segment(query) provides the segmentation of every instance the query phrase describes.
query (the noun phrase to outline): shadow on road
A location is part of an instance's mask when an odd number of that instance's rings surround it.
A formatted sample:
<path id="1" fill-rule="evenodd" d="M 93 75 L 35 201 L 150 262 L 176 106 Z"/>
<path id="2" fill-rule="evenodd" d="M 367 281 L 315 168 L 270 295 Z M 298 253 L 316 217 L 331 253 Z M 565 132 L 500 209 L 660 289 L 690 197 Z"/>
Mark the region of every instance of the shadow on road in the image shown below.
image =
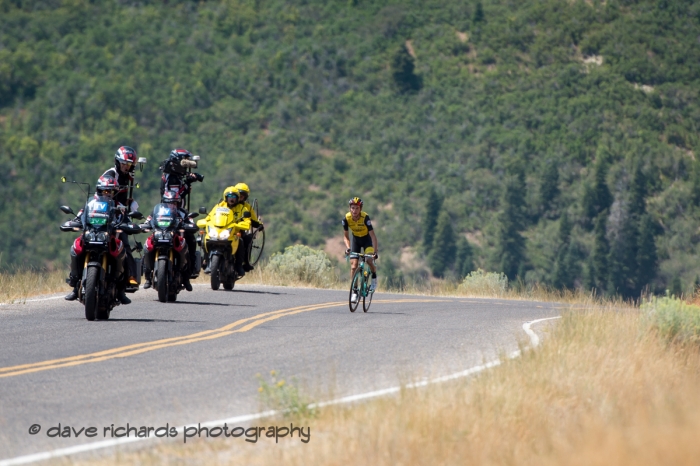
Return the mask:
<path id="1" fill-rule="evenodd" d="M 144 322 L 167 323 L 193 323 L 197 322 L 198 323 L 203 321 L 176 320 L 156 319 L 143 319 L 125 318 L 123 319 L 110 317 L 110 319 L 105 321 L 99 321 L 102 322 Z"/>
<path id="2" fill-rule="evenodd" d="M 232 290 L 222 290 L 220 291 L 228 292 L 245 293 L 260 294 L 281 295 L 286 295 L 290 293 L 266 292 L 268 291 L 247 290 L 238 289 L 234 289 Z"/>
<path id="3" fill-rule="evenodd" d="M 186 304 L 194 305 L 211 306 L 234 307 L 258 307 L 254 305 L 230 304 L 225 303 L 207 302 L 185 301 L 176 301 L 174 302 L 168 302 L 163 304 L 171 305 Z M 158 300 L 153 300 L 156 301 Z"/>

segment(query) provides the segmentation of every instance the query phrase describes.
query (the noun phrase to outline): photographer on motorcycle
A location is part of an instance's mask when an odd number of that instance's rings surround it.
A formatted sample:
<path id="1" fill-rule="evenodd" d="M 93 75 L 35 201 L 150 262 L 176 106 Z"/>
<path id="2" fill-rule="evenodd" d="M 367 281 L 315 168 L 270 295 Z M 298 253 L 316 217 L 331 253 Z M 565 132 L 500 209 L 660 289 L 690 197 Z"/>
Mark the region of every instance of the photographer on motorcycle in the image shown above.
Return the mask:
<path id="1" fill-rule="evenodd" d="M 144 260 L 144 274 L 145 278 L 144 289 L 148 289 L 152 287 L 152 273 L 154 268 L 155 256 L 155 250 L 153 235 L 146 240 Z M 177 211 L 178 216 L 185 222 L 191 223 L 191 219 L 187 218 L 187 213 L 185 209 L 181 207 L 181 198 L 177 188 L 165 191 L 161 199 L 161 203 L 167 205 L 171 208 Z M 185 270 L 182 275 L 183 284 L 188 292 L 193 290 L 190 280 L 190 276 L 191 264 L 195 262 L 190 262 L 189 245 L 186 239 L 187 233 L 184 233 L 185 241 L 181 249 L 177 250 L 180 255 L 180 262 Z M 142 228 L 148 228 L 152 219 L 152 214 L 146 218 L 146 223 L 142 225 Z"/>
<path id="2" fill-rule="evenodd" d="M 136 167 L 137 157 L 136 151 L 132 148 L 128 146 L 122 146 L 117 149 L 114 157 L 115 161 L 115 166 L 104 172 L 103 176 L 111 176 L 116 180 L 120 188 L 114 198 L 115 202 L 127 207 L 129 212 L 133 212 L 138 210 L 138 204 L 133 198 L 129 198 L 129 191 L 128 187 L 134 183 L 134 172 Z M 127 286 L 134 290 L 138 289 L 136 263 L 133 257 L 132 250 L 128 240 L 128 236 L 124 231 L 118 236 L 126 248 L 126 260 L 125 265 L 128 272 L 128 282 Z"/>
<path id="3" fill-rule="evenodd" d="M 85 257 L 83 250 L 82 236 L 78 236 L 71 247 L 70 256 L 70 273 L 67 283 L 73 288 L 72 292 L 65 296 L 66 301 L 75 301 L 78 297 L 78 285 L 83 272 L 84 262 Z M 114 177 L 102 175 L 98 180 L 96 186 L 96 190 L 92 202 L 97 201 L 114 201 L 120 186 Z M 131 300 L 125 295 L 125 282 L 122 280 L 118 287 L 118 294 L 117 298 L 122 305 L 130 304 Z M 123 263 L 125 259 L 126 254 L 123 241 L 118 238 L 115 240 L 118 253 L 116 259 Z M 122 216 L 126 215 L 126 206 L 115 201 L 115 207 L 119 212 L 117 219 L 121 221 Z M 83 209 L 81 209 L 75 219 L 65 223 L 70 223 L 79 224 L 82 228 L 82 215 Z"/>

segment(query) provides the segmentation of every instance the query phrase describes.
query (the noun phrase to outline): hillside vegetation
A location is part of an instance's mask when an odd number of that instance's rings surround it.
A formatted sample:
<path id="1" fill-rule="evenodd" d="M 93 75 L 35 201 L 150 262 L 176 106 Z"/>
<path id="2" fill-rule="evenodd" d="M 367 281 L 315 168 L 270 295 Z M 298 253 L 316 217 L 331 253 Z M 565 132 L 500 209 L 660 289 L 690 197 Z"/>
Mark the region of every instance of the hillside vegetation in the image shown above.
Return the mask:
<path id="1" fill-rule="evenodd" d="M 146 212 L 158 199 L 158 163 L 176 146 L 201 155 L 205 182 L 196 186 L 193 205 L 212 205 L 231 182 L 246 181 L 262 204 L 272 253 L 296 242 L 318 247 L 341 233 L 340 220 L 349 197 L 360 194 L 378 229 L 384 274 L 396 282 L 433 275 L 460 278 L 475 267 L 505 273 L 509 279 L 635 297 L 644 289 L 685 291 L 697 280 L 700 164 L 696 161 L 700 115 L 700 4 L 692 1 L 501 1 L 413 0 L 374 2 L 368 0 L 103 1 L 0 1 L 0 238 L 1 266 L 28 264 L 64 267 L 72 236 L 58 232 L 61 202 L 77 207 L 83 198 L 78 188 L 58 182 L 61 175 L 92 183 L 111 164 L 116 147 L 129 144 L 149 159 L 137 198 Z"/>

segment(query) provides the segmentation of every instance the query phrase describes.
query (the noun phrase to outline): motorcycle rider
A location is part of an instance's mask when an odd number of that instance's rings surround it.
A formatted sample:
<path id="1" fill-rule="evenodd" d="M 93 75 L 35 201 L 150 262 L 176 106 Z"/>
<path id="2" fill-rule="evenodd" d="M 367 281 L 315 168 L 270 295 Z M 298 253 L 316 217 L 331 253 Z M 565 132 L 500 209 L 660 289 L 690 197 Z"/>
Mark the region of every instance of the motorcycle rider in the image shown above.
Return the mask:
<path id="1" fill-rule="evenodd" d="M 248 200 L 250 194 L 250 190 L 247 184 L 242 182 L 235 185 L 235 188 L 239 191 L 240 201 L 243 205 L 250 213 L 251 217 L 250 219 L 252 228 L 257 228 L 260 232 L 265 228 L 261 220 L 257 217 L 256 213 Z M 251 231 L 242 231 L 243 249 L 246 252 L 243 254 L 244 260 L 242 266 L 245 272 L 253 271 L 254 267 L 249 264 L 249 257 L 247 253 L 253 235 Z"/>
<path id="2" fill-rule="evenodd" d="M 85 253 L 83 252 L 82 235 L 76 239 L 71 247 L 70 256 L 70 274 L 67 282 L 73 289 L 69 294 L 64 297 L 67 301 L 75 301 L 78 297 L 78 286 L 84 265 Z M 119 185 L 115 178 L 108 175 L 103 175 L 97 180 L 96 189 L 92 202 L 97 201 L 109 201 L 114 200 L 119 189 Z M 124 282 L 123 280 L 118 287 L 118 294 L 117 298 L 122 305 L 130 304 L 131 300 L 126 296 Z M 117 261 L 122 263 L 125 259 L 125 250 L 123 241 L 117 237 L 115 240 L 117 251 Z M 126 206 L 115 201 L 115 206 L 118 210 L 118 220 L 121 220 L 120 216 L 126 215 Z M 72 222 L 78 224 L 82 227 L 82 213 L 84 209 L 81 209 L 76 217 Z"/>
<path id="3" fill-rule="evenodd" d="M 205 219 L 207 223 L 215 214 L 217 208 L 222 207 L 228 207 L 232 212 L 236 223 L 232 226 L 239 231 L 244 231 L 250 229 L 251 224 L 249 211 L 240 200 L 240 195 L 235 186 L 229 186 L 224 190 L 223 195 L 224 200 L 215 205 Z M 234 267 L 236 274 L 242 277 L 246 274 L 242 265 L 245 261 L 246 249 L 240 244 L 234 256 L 235 263 Z M 204 273 L 210 273 L 210 261 L 207 261 L 207 269 Z"/>
<path id="4" fill-rule="evenodd" d="M 191 167 L 196 167 L 196 162 L 192 160 L 192 154 L 188 150 L 182 149 L 173 149 L 170 153 L 168 158 L 162 164 L 160 168 L 162 172 L 160 193 L 162 197 L 165 192 L 173 189 L 177 190 L 179 197 L 179 207 L 187 214 L 185 202 L 186 196 L 191 193 L 191 184 L 195 182 L 202 182 L 204 177 L 198 173 L 188 173 L 187 169 Z M 186 240 L 189 252 L 189 274 L 193 275 L 196 258 L 196 240 L 194 232 L 186 232 L 184 235 Z"/>
<path id="5" fill-rule="evenodd" d="M 180 255 L 180 262 L 184 271 L 182 275 L 183 279 L 183 284 L 189 293 L 193 290 L 190 280 L 189 268 L 189 246 L 187 241 L 177 236 L 178 240 L 174 243 L 174 248 Z M 144 289 L 148 289 L 152 287 L 152 273 L 155 263 L 155 249 L 153 234 L 146 240 L 144 259 L 144 272 L 145 278 Z M 167 205 L 176 210 L 180 218 L 186 222 L 192 222 L 187 216 L 187 212 L 181 206 L 181 199 L 178 189 L 176 188 L 165 191 L 161 199 L 161 203 Z M 146 228 L 150 227 L 150 222 L 153 215 L 149 215 L 145 223 L 141 228 Z"/>
<path id="6" fill-rule="evenodd" d="M 117 181 L 119 188 L 114 200 L 124 206 L 129 207 L 129 212 L 133 212 L 138 210 L 138 203 L 133 199 L 128 198 L 129 195 L 128 188 L 134 181 L 134 172 L 136 167 L 137 157 L 136 151 L 132 148 L 128 146 L 122 146 L 117 149 L 114 157 L 115 161 L 115 166 L 105 171 L 103 176 L 108 175 L 112 177 Z M 126 249 L 126 260 L 125 265 L 128 272 L 128 282 L 127 286 L 135 291 L 138 287 L 136 265 L 128 239 L 128 235 L 123 231 L 119 236 Z"/>

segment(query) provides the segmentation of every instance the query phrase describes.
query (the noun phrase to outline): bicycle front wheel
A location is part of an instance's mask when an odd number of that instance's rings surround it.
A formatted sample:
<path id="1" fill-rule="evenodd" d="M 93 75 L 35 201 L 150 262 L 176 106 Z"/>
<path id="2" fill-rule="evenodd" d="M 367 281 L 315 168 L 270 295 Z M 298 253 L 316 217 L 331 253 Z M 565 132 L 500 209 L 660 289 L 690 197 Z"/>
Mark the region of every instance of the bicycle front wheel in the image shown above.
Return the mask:
<path id="1" fill-rule="evenodd" d="M 362 268 L 358 267 L 355 271 L 352 278 L 349 296 L 349 306 L 350 312 L 355 312 L 359 304 L 361 298 L 362 278 Z"/>
<path id="2" fill-rule="evenodd" d="M 368 288 L 366 293 L 363 297 L 363 310 L 366 314 L 367 313 L 370 307 L 372 300 L 372 299 L 374 292 L 369 290 L 369 285 L 367 285 L 367 289 Z"/>

